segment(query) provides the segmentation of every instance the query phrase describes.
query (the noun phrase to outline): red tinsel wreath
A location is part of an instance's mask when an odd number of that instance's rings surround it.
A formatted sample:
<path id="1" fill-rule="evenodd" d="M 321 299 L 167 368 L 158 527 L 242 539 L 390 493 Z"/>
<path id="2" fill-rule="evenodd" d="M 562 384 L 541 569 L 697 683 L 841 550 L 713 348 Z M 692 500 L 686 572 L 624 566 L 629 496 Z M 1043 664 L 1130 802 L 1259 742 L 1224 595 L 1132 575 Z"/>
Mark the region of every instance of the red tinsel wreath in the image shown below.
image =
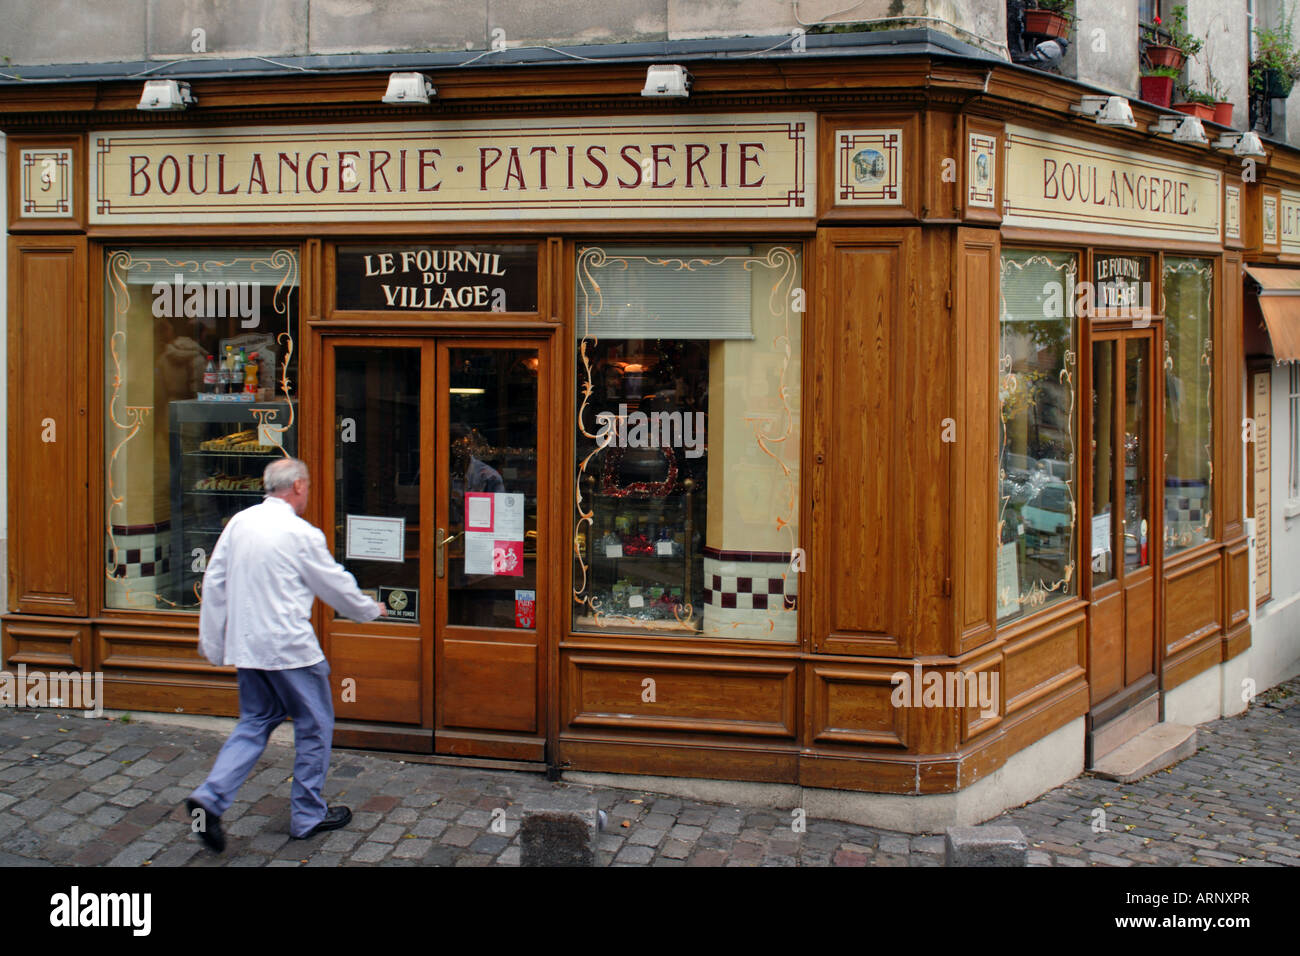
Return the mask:
<path id="1" fill-rule="evenodd" d="M 615 445 L 605 449 L 601 491 L 602 495 L 615 498 L 661 498 L 670 495 L 676 483 L 678 471 L 675 451 L 668 448 L 659 449 L 668 461 L 668 473 L 662 482 L 636 482 L 623 487 L 617 484 L 618 468 L 623 456 L 623 450 Z"/>

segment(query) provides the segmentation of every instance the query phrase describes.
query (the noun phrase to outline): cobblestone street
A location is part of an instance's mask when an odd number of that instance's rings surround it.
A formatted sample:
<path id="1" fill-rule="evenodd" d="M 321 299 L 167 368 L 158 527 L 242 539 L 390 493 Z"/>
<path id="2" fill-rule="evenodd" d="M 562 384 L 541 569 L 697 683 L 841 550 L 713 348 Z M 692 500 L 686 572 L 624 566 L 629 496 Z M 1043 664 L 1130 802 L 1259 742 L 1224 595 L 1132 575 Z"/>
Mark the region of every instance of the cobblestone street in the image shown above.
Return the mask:
<path id="1" fill-rule="evenodd" d="M 520 808 L 527 794 L 557 787 L 538 774 L 431 766 L 336 750 L 326 798 L 353 807 L 354 821 L 343 829 L 299 842 L 288 837 L 288 799 L 293 749 L 272 744 L 222 821 L 230 841 L 223 857 L 208 852 L 190 832 L 182 801 L 206 775 L 224 738 L 216 733 L 136 721 L 96 720 L 39 711 L 0 712 L 0 864 L 158 866 L 518 865 Z M 1196 756 L 1134 784 L 1116 784 L 1086 775 L 992 821 L 1020 826 L 1030 842 L 1030 865 L 1300 865 L 1300 688 L 1298 677 L 1259 697 L 1245 715 L 1201 725 Z M 600 839 L 601 862 L 614 865 L 699 866 L 942 866 L 944 835 L 917 836 L 810 818 L 803 833 L 792 832 L 790 810 L 708 804 L 628 790 L 598 789 L 597 798 L 609 819 Z"/>

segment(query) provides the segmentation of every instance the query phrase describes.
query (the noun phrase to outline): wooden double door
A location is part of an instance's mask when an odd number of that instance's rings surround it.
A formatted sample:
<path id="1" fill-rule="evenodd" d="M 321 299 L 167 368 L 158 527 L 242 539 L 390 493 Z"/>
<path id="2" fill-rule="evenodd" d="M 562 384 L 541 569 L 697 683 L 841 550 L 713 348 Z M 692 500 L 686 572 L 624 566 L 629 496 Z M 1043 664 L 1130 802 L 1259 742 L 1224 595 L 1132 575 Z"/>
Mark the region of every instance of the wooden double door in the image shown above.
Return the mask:
<path id="1" fill-rule="evenodd" d="M 1158 694 L 1157 605 L 1160 575 L 1163 506 L 1159 449 L 1163 446 L 1159 401 L 1163 379 L 1158 325 L 1146 328 L 1094 332 L 1091 342 L 1090 483 L 1086 493 L 1090 538 L 1088 569 L 1091 599 L 1088 666 L 1094 727 L 1118 717 Z"/>
<path id="2" fill-rule="evenodd" d="M 548 344 L 536 339 L 401 338 L 324 335 L 320 337 L 324 424 L 318 487 L 322 525 L 335 558 L 355 576 L 360 587 L 385 604 L 389 616 L 366 624 L 349 621 L 325 607 L 319 633 L 331 665 L 339 739 L 346 743 L 524 760 L 543 760 L 545 731 L 543 609 L 549 568 L 543 559 L 547 500 L 544 452 L 553 440 L 543 416 Z"/>

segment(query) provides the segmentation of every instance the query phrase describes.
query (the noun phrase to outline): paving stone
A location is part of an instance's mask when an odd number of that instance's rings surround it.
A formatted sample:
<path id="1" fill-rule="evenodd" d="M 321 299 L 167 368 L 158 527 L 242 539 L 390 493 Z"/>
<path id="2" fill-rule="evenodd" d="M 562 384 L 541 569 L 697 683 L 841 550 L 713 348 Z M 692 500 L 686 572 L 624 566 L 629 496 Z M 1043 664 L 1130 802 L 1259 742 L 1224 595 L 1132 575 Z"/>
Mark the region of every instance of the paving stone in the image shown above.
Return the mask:
<path id="1" fill-rule="evenodd" d="M 422 859 L 433 846 L 433 840 L 414 838 L 399 840 L 393 850 L 393 857 L 401 859 Z"/>
<path id="2" fill-rule="evenodd" d="M 54 810 L 30 824 L 33 830 L 46 834 L 54 834 L 58 833 L 77 821 L 77 817 L 62 810 Z"/>
<path id="3" fill-rule="evenodd" d="M 437 837 L 445 831 L 448 825 L 447 821 L 441 820 L 434 818 L 426 818 L 421 820 L 410 830 L 415 836 L 432 838 Z"/>
<path id="4" fill-rule="evenodd" d="M 53 806 L 52 802 L 46 799 L 38 797 L 33 797 L 13 806 L 10 811 L 18 816 L 30 821 L 34 820 L 48 812 Z"/>
<path id="5" fill-rule="evenodd" d="M 141 841 L 137 841 L 130 844 L 120 852 L 109 862 L 109 866 L 140 866 L 147 860 L 151 860 L 162 848 L 162 844 Z"/>
<path id="6" fill-rule="evenodd" d="M 401 839 L 407 831 L 405 826 L 394 824 L 383 824 L 370 833 L 368 839 L 375 842 L 392 844 Z"/>
<path id="7" fill-rule="evenodd" d="M 628 864 L 648 864 L 654 859 L 654 851 L 650 846 L 632 845 L 627 845 L 616 856 L 614 862 Z"/>
<path id="8" fill-rule="evenodd" d="M 149 798 L 150 792 L 146 790 L 137 788 L 134 788 L 125 790 L 110 797 L 109 802 L 115 805 L 131 808 L 139 805 Z"/>

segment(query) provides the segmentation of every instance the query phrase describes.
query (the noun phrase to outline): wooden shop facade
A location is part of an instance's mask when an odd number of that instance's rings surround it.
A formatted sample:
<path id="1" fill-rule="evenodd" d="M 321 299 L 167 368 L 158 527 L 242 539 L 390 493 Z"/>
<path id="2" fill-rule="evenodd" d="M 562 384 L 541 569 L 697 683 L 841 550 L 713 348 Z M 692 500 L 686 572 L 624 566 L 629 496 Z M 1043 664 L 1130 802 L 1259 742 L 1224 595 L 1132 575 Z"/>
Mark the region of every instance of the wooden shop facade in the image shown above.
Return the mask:
<path id="1" fill-rule="evenodd" d="M 305 459 L 313 476 L 308 518 L 389 618 L 359 625 L 318 604 L 314 622 L 335 681 L 338 745 L 506 761 L 563 770 L 719 778 L 904 795 L 958 793 L 1047 738 L 1079 767 L 1157 719 L 1169 694 L 1249 648 L 1247 543 L 1243 523 L 1243 262 L 1277 252 L 1279 191 L 1300 184 L 1297 155 L 1272 146 L 1247 177 L 1233 153 L 1148 132 L 1159 112 L 1135 101 L 1136 129 L 1103 126 L 1072 108 L 1088 90 L 1060 78 L 927 44 L 899 56 L 689 61 L 694 90 L 682 101 L 640 96 L 646 63 L 428 71 L 438 94 L 427 108 L 381 105 L 388 72 L 191 78 L 198 105 L 165 115 L 137 109 L 139 79 L 0 86 L 0 124 L 8 136 L 9 609 L 3 618 L 4 666 L 103 672 L 107 708 L 235 715 L 234 675 L 196 654 L 203 563 L 229 516 L 259 499 L 262 467 L 286 453 Z"/>

